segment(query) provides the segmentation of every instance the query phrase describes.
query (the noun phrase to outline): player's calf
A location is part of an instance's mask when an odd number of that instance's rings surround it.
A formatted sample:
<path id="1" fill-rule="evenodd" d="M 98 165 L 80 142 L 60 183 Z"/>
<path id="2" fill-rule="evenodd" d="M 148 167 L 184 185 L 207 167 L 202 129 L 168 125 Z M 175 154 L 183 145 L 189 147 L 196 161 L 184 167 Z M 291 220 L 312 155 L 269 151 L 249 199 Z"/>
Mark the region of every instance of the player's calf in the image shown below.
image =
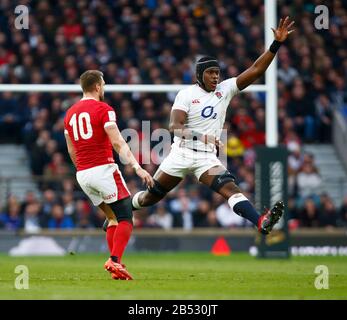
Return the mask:
<path id="1" fill-rule="evenodd" d="M 140 191 L 133 196 L 132 201 L 132 206 L 133 210 L 137 210 L 146 207 L 150 206 L 155 204 L 165 197 L 168 192 L 158 181 L 154 179 L 154 186 L 152 187 L 148 187 L 148 189 L 144 191 Z"/>
<path id="2" fill-rule="evenodd" d="M 210 184 L 210 188 L 221 195 L 227 200 L 229 205 L 233 212 L 246 219 L 252 222 L 257 227 L 260 216 L 259 214 L 249 200 L 244 196 L 239 188 L 235 182 L 235 177 L 228 171 L 224 171 L 226 172 L 221 172 L 221 174 L 214 177 Z M 211 178 L 207 176 L 204 177 L 207 181 Z"/>
<path id="3" fill-rule="evenodd" d="M 162 188 L 156 180 L 155 182 L 156 186 L 152 188 L 148 188 L 148 190 L 143 190 L 138 192 L 132 197 L 131 202 L 131 207 L 132 211 L 141 209 L 155 204 L 161 200 L 163 198 L 164 198 L 167 193 L 167 191 Z M 108 225 L 108 221 L 109 220 L 105 219 L 102 229 L 106 232 L 107 230 Z"/>

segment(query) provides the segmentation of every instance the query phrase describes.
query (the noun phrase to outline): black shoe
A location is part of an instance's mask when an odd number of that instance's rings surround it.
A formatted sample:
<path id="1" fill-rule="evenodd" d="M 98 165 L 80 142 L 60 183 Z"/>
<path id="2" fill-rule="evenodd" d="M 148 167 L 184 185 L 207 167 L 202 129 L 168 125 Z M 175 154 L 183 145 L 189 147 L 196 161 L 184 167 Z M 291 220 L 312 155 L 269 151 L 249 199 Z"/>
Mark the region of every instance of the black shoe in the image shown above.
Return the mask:
<path id="1" fill-rule="evenodd" d="M 274 226 L 279 220 L 282 216 L 284 212 L 284 205 L 283 201 L 278 201 L 271 210 L 267 209 L 265 209 L 265 211 L 259 220 L 258 229 L 262 234 L 269 234 L 272 230 Z"/>

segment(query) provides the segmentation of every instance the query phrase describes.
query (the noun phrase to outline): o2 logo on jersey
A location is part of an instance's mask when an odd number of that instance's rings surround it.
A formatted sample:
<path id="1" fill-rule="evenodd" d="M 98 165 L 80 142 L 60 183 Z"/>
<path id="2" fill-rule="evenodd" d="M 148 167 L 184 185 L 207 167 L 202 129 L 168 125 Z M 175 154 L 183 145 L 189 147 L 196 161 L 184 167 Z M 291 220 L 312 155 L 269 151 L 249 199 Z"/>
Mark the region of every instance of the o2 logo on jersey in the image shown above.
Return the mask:
<path id="1" fill-rule="evenodd" d="M 214 107 L 212 106 L 208 106 L 206 107 L 201 111 L 201 115 L 202 117 L 207 119 L 208 118 L 216 119 L 217 115 L 218 114 L 214 112 Z"/>

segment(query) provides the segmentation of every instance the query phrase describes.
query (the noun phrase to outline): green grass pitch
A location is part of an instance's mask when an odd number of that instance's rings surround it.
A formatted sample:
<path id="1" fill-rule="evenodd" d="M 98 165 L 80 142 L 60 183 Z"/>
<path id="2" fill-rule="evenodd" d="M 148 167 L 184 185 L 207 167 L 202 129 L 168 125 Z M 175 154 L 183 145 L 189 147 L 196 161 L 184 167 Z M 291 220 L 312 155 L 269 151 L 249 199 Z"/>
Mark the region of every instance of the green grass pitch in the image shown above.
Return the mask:
<path id="1" fill-rule="evenodd" d="M 10 257 L 6 255 L 0 255 L 0 299 L 81 299 L 154 300 L 158 299 L 171 300 L 193 300 L 266 299 L 347 299 L 347 257 L 293 257 L 289 260 L 258 259 L 245 254 L 233 253 L 229 256 L 214 256 L 208 253 L 127 253 L 124 258 L 124 262 L 136 281 L 118 281 L 112 280 L 108 272 L 103 271 L 103 265 L 107 257 L 106 255 L 79 254 L 62 257 Z M 329 273 L 329 289 L 316 290 L 314 283 L 317 276 L 314 271 L 317 265 L 324 265 L 328 267 Z M 15 290 L 15 280 L 18 275 L 14 272 L 17 265 L 26 265 L 29 270 L 29 289 Z"/>

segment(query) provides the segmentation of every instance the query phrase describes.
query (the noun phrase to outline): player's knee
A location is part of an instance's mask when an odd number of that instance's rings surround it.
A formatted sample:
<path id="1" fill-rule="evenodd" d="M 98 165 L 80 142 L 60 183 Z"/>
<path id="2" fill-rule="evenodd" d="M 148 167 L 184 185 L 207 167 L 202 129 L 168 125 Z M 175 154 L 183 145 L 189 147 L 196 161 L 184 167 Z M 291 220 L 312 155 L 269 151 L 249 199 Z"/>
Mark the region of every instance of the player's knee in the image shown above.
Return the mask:
<path id="1" fill-rule="evenodd" d="M 108 204 L 112 209 L 117 219 L 118 223 L 122 221 L 127 221 L 131 223 L 133 223 L 133 219 L 132 206 L 130 197 L 127 197 L 127 198 Z"/>
<path id="2" fill-rule="evenodd" d="M 235 178 L 229 171 L 225 171 L 225 172 L 221 174 L 216 176 L 213 180 L 210 187 L 213 190 L 216 192 L 220 192 L 221 189 L 227 184 L 234 188 L 235 193 L 239 192 L 240 190 L 237 186 L 235 182 L 236 179 Z"/>
<path id="3" fill-rule="evenodd" d="M 142 201 L 147 202 L 153 202 L 154 200 L 154 203 L 158 201 L 165 197 L 168 192 L 168 190 L 164 187 L 156 180 L 154 178 L 154 186 L 152 187 L 148 187 L 148 192 L 146 193 L 146 197 L 143 198 Z M 152 203 L 150 203 L 146 205 L 154 204 Z"/>

